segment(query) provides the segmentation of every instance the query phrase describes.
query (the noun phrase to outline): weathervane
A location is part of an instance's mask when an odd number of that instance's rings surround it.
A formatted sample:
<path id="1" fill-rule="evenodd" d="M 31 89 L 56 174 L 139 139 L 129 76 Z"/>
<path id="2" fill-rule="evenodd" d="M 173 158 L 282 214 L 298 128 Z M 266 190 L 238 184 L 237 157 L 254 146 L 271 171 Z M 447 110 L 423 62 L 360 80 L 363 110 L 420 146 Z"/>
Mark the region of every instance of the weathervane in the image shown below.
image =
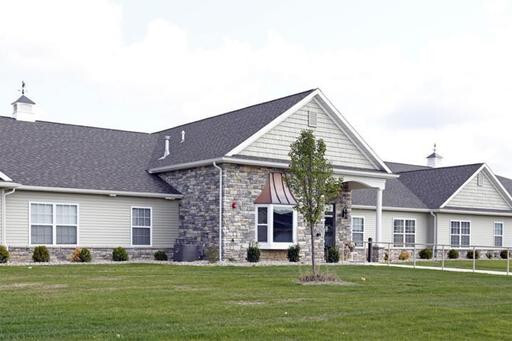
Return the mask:
<path id="1" fill-rule="evenodd" d="M 26 94 L 25 93 L 25 87 L 26 85 L 24 81 L 22 81 L 22 85 L 21 90 L 22 95 Z"/>
<path id="2" fill-rule="evenodd" d="M 437 147 L 436 143 L 434 143 L 433 150 L 434 153 L 436 153 L 436 149 Z"/>

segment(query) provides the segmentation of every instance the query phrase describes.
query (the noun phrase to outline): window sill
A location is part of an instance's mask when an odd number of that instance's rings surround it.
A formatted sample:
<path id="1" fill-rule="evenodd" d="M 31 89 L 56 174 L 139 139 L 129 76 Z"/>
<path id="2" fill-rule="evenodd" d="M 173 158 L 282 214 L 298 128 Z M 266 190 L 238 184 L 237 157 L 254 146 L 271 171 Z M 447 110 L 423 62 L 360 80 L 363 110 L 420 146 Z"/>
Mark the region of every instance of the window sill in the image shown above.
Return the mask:
<path id="1" fill-rule="evenodd" d="M 259 248 L 262 250 L 286 250 L 291 246 L 295 244 L 293 243 L 279 243 L 265 244 L 259 243 Z"/>

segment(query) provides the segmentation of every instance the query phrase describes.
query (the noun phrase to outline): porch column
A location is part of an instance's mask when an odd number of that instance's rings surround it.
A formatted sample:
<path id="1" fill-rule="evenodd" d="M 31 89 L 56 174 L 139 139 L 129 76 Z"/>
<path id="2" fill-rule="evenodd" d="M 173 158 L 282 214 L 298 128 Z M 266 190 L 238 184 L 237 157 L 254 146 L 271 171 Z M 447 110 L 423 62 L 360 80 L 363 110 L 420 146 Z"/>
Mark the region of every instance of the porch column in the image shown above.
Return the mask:
<path id="1" fill-rule="evenodd" d="M 382 242 L 382 196 L 383 190 L 380 188 L 377 189 L 376 206 L 376 242 Z"/>

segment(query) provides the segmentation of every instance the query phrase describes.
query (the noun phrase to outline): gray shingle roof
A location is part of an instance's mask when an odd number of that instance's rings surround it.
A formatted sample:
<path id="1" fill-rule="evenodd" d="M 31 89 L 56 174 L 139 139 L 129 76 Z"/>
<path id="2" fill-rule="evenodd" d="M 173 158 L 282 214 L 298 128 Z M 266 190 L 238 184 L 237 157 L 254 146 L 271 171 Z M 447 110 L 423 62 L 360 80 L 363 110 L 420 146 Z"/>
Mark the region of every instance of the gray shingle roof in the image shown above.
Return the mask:
<path id="1" fill-rule="evenodd" d="M 316 89 L 314 89 L 247 107 L 216 116 L 193 122 L 155 133 L 157 143 L 152 153 L 152 161 L 149 168 L 154 168 L 216 158 L 224 156 L 230 151 L 294 105 L 306 97 Z M 170 155 L 162 161 L 158 159 L 164 155 L 164 142 L 166 136 L 170 136 Z M 181 143 L 181 130 L 185 131 L 185 142 Z"/>
<path id="2" fill-rule="evenodd" d="M 150 175 L 146 171 L 150 156 L 155 144 L 155 136 L 148 134 L 46 122 L 41 121 L 31 122 L 18 121 L 7 117 L 0 117 L 0 169 L 14 180 L 24 185 L 37 186 L 121 191 L 180 194 L 156 175 Z"/>
<path id="3" fill-rule="evenodd" d="M 447 167 L 432 168 L 428 167 L 387 162 L 388 167 L 401 175 L 398 179 L 388 180 L 383 195 L 383 206 L 409 208 L 426 208 L 433 209 L 438 208 L 472 175 L 483 165 L 482 163 Z M 357 190 L 353 192 L 353 204 L 375 206 L 376 200 L 375 190 L 365 189 L 363 190 Z"/>

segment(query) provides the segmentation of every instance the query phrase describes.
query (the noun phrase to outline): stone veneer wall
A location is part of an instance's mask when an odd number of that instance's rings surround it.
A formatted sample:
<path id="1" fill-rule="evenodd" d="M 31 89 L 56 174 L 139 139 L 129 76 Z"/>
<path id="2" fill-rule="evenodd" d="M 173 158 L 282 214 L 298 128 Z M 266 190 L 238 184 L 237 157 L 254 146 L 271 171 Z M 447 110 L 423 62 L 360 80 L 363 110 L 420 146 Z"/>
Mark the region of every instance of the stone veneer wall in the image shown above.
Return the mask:
<path id="1" fill-rule="evenodd" d="M 336 237 L 336 244 L 340 250 L 340 256 L 341 254 L 341 247 L 342 243 L 349 243 L 352 239 L 351 233 L 352 201 L 352 194 L 350 190 L 345 183 L 340 195 L 336 201 L 335 215 Z M 347 213 L 345 217 L 342 216 L 343 208 L 346 207 Z"/>
<path id="2" fill-rule="evenodd" d="M 251 242 L 256 242 L 255 227 L 255 208 L 254 201 L 259 195 L 268 179 L 268 174 L 272 171 L 281 171 L 283 170 L 262 167 L 228 164 L 224 164 L 224 189 L 223 204 L 224 256 L 226 260 L 244 261 L 246 257 L 246 251 Z M 302 217 L 299 213 L 297 224 L 297 240 L 301 250 L 301 260 L 307 261 L 311 260 L 310 239 L 310 234 L 304 223 Z M 316 259 L 320 262 L 324 262 L 324 254 L 323 239 L 324 231 L 323 224 L 319 224 L 315 230 L 315 235 L 320 234 L 315 240 Z M 263 250 L 261 260 L 286 260 L 286 251 Z M 231 207 L 234 201 L 236 204 L 236 208 Z"/>
<path id="3" fill-rule="evenodd" d="M 207 166 L 183 170 L 179 170 L 160 174 L 160 177 L 179 191 L 184 195 L 182 200 L 180 200 L 179 211 L 180 222 L 179 227 L 179 234 L 175 244 L 195 244 L 204 247 L 210 246 L 214 247 L 218 247 L 218 239 L 219 175 L 219 170 L 212 166 Z"/>
<path id="4" fill-rule="evenodd" d="M 155 252 L 160 250 L 166 252 L 170 260 L 172 257 L 172 249 L 150 248 L 125 248 L 129 256 L 129 260 L 153 260 Z M 26 262 L 32 262 L 32 256 L 34 247 L 9 247 L 10 258 L 9 263 Z M 55 261 L 69 261 L 71 255 L 75 248 L 60 248 L 50 247 L 48 248 L 50 255 L 50 262 Z M 89 248 L 92 256 L 92 263 L 96 260 L 111 261 L 113 248 Z"/>

